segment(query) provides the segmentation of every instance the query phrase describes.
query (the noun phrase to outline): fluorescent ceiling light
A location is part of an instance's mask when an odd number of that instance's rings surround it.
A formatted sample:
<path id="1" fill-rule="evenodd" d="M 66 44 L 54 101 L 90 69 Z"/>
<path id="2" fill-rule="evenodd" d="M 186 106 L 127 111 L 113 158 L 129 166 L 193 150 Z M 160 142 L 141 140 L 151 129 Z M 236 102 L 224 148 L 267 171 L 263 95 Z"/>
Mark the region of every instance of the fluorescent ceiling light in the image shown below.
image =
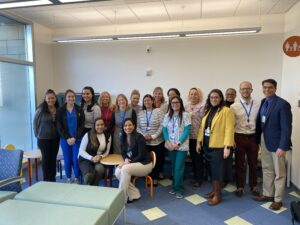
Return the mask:
<path id="1" fill-rule="evenodd" d="M 116 37 L 117 40 L 139 40 L 152 39 L 156 39 L 173 38 L 177 38 L 181 36 L 178 34 L 165 35 L 161 34 L 163 35 L 156 35 L 150 36 L 152 35 L 148 36 L 149 35 L 141 36 L 136 36 L 120 37 Z"/>
<path id="2" fill-rule="evenodd" d="M 52 41 L 61 43 L 80 42 L 106 41 L 130 40 L 139 40 L 154 39 L 177 38 L 192 37 L 209 36 L 232 35 L 249 34 L 253 33 L 257 33 L 261 31 L 261 27 L 255 27 L 253 28 L 228 29 L 217 30 L 195 31 L 174 32 L 158 33 L 139 34 L 123 35 L 119 35 L 90 37 L 74 38 L 69 38 L 55 39 Z"/>
<path id="3" fill-rule="evenodd" d="M 0 9 L 13 8 L 21 7 L 36 6 L 43 5 L 47 5 L 54 4 L 50 1 L 46 0 L 36 0 L 32 1 L 28 1 L 18 2 L 4 3 L 0 3 Z"/>
<path id="4" fill-rule="evenodd" d="M 57 0 L 62 3 L 67 3 L 80 2 L 91 1 L 89 0 Z"/>
<path id="5" fill-rule="evenodd" d="M 89 42 L 104 41 L 111 41 L 114 39 L 112 38 L 92 38 L 90 39 L 72 39 L 66 40 L 68 39 L 62 40 L 56 40 L 56 42 L 61 43 L 67 43 L 82 42 Z"/>

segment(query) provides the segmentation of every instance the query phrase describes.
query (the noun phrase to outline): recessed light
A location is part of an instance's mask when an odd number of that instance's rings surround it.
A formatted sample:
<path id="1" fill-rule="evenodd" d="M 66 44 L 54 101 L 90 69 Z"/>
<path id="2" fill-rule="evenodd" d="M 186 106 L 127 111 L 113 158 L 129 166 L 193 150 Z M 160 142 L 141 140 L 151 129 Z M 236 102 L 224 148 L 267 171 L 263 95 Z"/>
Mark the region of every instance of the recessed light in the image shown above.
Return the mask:
<path id="1" fill-rule="evenodd" d="M 25 7 L 34 6 L 45 5 L 49 5 L 54 4 L 50 1 L 46 0 L 35 0 L 33 1 L 27 1 L 19 2 L 5 3 L 1 3 L 0 5 L 0 9 L 12 8 Z"/>

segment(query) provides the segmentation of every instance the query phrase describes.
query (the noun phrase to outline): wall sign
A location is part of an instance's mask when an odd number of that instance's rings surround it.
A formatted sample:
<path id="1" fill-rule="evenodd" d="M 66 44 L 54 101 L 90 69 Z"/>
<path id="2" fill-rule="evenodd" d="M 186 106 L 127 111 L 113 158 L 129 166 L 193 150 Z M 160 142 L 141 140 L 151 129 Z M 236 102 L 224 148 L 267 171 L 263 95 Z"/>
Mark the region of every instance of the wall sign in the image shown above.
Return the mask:
<path id="1" fill-rule="evenodd" d="M 300 36 L 292 36 L 288 38 L 287 38 L 283 44 L 283 50 L 286 55 L 292 57 L 296 57 L 300 55 Z"/>

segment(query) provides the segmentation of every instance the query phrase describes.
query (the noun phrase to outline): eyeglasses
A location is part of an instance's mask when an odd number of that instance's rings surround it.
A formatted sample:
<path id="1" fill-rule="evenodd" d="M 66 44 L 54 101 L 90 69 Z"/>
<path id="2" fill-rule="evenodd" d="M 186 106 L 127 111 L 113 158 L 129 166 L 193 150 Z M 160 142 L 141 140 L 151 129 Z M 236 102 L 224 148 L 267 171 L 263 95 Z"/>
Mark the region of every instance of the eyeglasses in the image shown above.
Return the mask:
<path id="1" fill-rule="evenodd" d="M 241 91 L 248 91 L 252 90 L 252 88 L 240 88 Z"/>
<path id="2" fill-rule="evenodd" d="M 171 104 L 180 104 L 180 102 L 171 102 Z"/>
<path id="3" fill-rule="evenodd" d="M 215 97 L 210 97 L 210 99 L 219 99 L 221 98 L 217 96 Z"/>

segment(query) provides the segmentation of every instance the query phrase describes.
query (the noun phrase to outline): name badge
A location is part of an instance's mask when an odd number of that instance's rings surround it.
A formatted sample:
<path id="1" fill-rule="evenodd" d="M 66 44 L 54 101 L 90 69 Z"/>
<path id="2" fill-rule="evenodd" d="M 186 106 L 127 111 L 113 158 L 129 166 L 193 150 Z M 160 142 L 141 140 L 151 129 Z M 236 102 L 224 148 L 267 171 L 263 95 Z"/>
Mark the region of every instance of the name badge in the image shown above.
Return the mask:
<path id="1" fill-rule="evenodd" d="M 266 122 L 266 116 L 264 114 L 261 119 L 261 122 L 264 123 Z"/>
<path id="2" fill-rule="evenodd" d="M 248 123 L 246 126 L 247 129 L 251 130 L 251 128 L 252 128 L 250 124 Z"/>
<path id="3" fill-rule="evenodd" d="M 208 137 L 210 136 L 210 128 L 208 127 L 209 128 L 205 129 L 204 135 Z"/>
<path id="4" fill-rule="evenodd" d="M 146 131 L 150 131 L 150 127 L 146 127 Z"/>
<path id="5" fill-rule="evenodd" d="M 171 142 L 171 143 L 175 143 L 175 136 L 176 135 L 172 134 L 169 136 L 169 138 Z"/>
<path id="6" fill-rule="evenodd" d="M 122 132 L 119 132 L 119 137 L 122 137 Z"/>

